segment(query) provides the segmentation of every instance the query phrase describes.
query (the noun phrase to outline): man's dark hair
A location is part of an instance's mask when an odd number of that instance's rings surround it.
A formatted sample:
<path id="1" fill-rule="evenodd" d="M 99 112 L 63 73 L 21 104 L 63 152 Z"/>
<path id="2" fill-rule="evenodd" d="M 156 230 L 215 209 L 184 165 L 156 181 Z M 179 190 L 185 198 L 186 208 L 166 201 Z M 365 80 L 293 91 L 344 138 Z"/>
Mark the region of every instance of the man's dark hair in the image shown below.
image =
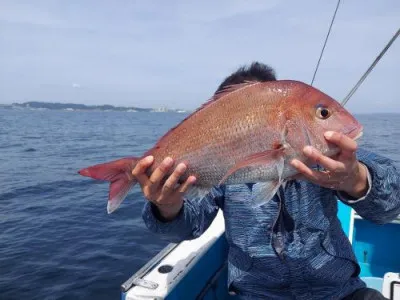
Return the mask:
<path id="1" fill-rule="evenodd" d="M 274 69 L 267 65 L 258 62 L 254 62 L 249 66 L 243 66 L 226 78 L 219 86 L 216 92 L 220 91 L 227 86 L 235 84 L 239 84 L 248 81 L 258 81 L 262 82 L 269 81 L 275 81 L 276 79 L 275 73 Z"/>

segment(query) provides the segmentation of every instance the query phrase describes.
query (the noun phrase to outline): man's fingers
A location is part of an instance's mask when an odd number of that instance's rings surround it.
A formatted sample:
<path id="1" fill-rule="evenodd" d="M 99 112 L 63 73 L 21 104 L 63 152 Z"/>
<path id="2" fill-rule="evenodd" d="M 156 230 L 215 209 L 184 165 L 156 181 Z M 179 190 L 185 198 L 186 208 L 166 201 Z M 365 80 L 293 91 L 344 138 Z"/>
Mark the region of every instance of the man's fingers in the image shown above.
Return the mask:
<path id="1" fill-rule="evenodd" d="M 149 179 L 146 173 L 147 168 L 153 163 L 154 159 L 154 157 L 152 156 L 148 156 L 144 158 L 140 160 L 139 160 L 135 167 L 132 171 L 132 175 L 134 176 L 141 186 L 143 186 L 147 184 Z"/>
<path id="2" fill-rule="evenodd" d="M 323 155 L 317 150 L 310 146 L 306 146 L 303 151 L 305 155 L 317 164 L 321 165 L 327 170 L 334 172 L 339 172 L 344 170 L 345 166 L 342 162 L 334 160 L 328 157 Z"/>
<path id="3" fill-rule="evenodd" d="M 291 161 L 291 165 L 296 168 L 298 172 L 302 175 L 302 177 L 314 183 L 320 183 L 326 181 L 326 173 L 324 173 L 317 171 L 311 169 L 302 162 L 296 159 L 295 159 Z"/>
<path id="4" fill-rule="evenodd" d="M 327 140 L 331 143 L 336 144 L 341 150 L 342 154 L 344 154 L 350 156 L 354 155 L 354 154 L 357 149 L 357 142 L 353 140 L 347 136 L 341 133 L 330 131 L 324 133 L 324 135 Z"/>
<path id="5" fill-rule="evenodd" d="M 179 189 L 178 193 L 185 194 L 188 190 L 195 182 L 196 181 L 196 177 L 194 176 L 189 176 L 187 180 L 183 183 Z"/>
<path id="6" fill-rule="evenodd" d="M 151 190 L 154 190 L 158 188 L 162 180 L 167 173 L 169 171 L 173 164 L 173 159 L 169 157 L 166 157 L 162 162 L 153 172 L 150 177 L 149 182 L 150 180 Z"/>
<path id="7" fill-rule="evenodd" d="M 302 162 L 296 159 L 295 159 L 291 161 L 291 165 L 296 168 L 296 169 L 300 174 L 296 176 L 303 176 L 307 178 L 308 179 L 314 175 L 313 171 Z"/>
<path id="8" fill-rule="evenodd" d="M 185 172 L 187 168 L 185 164 L 181 163 L 175 168 L 174 172 L 173 172 L 169 177 L 164 184 L 162 188 L 162 192 L 164 195 L 165 196 L 173 191 L 180 178 Z"/>
<path id="9" fill-rule="evenodd" d="M 304 175 L 300 174 L 296 174 L 296 175 L 291 176 L 287 178 L 288 181 L 293 180 L 304 180 L 306 179 Z"/>

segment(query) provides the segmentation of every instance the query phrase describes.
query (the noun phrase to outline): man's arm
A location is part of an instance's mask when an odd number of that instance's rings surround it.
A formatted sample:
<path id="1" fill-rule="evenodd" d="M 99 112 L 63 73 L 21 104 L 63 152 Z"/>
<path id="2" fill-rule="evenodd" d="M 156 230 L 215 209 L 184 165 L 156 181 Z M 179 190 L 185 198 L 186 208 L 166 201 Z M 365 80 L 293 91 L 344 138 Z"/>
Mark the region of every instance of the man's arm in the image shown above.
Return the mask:
<path id="1" fill-rule="evenodd" d="M 204 197 L 200 197 L 192 199 L 188 199 L 184 197 L 185 193 L 192 187 L 196 180 L 195 176 L 189 176 L 186 181 L 179 185 L 178 182 L 187 169 L 186 165 L 182 163 L 178 164 L 171 174 L 169 174 L 174 164 L 172 158 L 167 157 L 160 165 L 156 167 L 150 176 L 147 175 L 147 169 L 153 164 L 154 160 L 153 156 L 148 156 L 139 161 L 132 172 L 132 175 L 136 178 L 142 189 L 143 194 L 148 201 L 145 205 L 142 214 L 146 226 L 153 232 L 162 234 L 172 242 L 177 242 L 198 237 L 207 229 L 212 222 L 222 204 L 224 197 L 224 188 L 214 188 Z M 167 174 L 171 175 L 165 180 Z"/>
<path id="2" fill-rule="evenodd" d="M 175 218 L 171 220 L 167 220 L 162 217 L 157 206 L 150 202 L 145 203 L 142 215 L 145 224 L 151 231 L 162 235 L 171 242 L 179 242 L 184 240 L 188 240 L 196 238 L 203 234 L 208 228 L 217 214 L 219 208 L 222 207 L 224 199 L 224 192 L 223 188 L 213 188 L 209 194 L 202 198 L 195 198 L 191 199 L 185 198 L 182 206 Z"/>
<path id="3" fill-rule="evenodd" d="M 369 183 L 368 190 L 365 196 L 357 199 L 346 194 L 338 192 L 338 196 L 341 201 L 350 206 L 361 216 L 366 219 L 379 224 L 384 224 L 389 222 L 396 218 L 400 213 L 400 175 L 393 162 L 389 159 L 375 154 L 362 149 L 357 150 L 357 159 L 366 166 L 369 178 Z"/>
<path id="4" fill-rule="evenodd" d="M 341 150 L 337 157 L 331 158 L 325 156 L 315 149 L 308 146 L 304 148 L 304 154 L 314 162 L 324 167 L 325 171 L 312 170 L 299 160 L 294 160 L 290 163 L 300 172 L 301 176 L 315 184 L 335 190 L 342 201 L 355 209 L 359 215 L 373 222 L 381 224 L 389 222 L 395 218 L 400 214 L 400 176 L 396 168 L 391 160 L 363 150 L 357 151 L 357 142 L 342 134 L 334 132 L 326 132 L 325 137 L 328 141 L 337 145 Z"/>

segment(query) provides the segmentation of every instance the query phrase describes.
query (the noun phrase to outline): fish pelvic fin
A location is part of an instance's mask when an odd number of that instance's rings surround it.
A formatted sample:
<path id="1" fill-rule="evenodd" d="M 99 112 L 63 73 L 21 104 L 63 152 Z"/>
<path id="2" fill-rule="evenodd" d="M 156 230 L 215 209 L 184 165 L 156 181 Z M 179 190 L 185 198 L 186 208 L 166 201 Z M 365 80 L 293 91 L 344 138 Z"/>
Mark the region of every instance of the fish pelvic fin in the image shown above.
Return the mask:
<path id="1" fill-rule="evenodd" d="M 192 199 L 196 199 L 194 198 L 201 199 L 205 197 L 205 196 L 211 192 L 212 188 L 210 187 L 205 187 L 194 186 L 190 187 L 185 196 L 186 197 Z"/>
<path id="2" fill-rule="evenodd" d="M 237 163 L 230 169 L 228 171 L 224 176 L 218 184 L 221 185 L 233 174 L 239 170 L 248 167 L 254 167 L 260 165 L 275 167 L 277 170 L 279 178 L 279 182 L 281 179 L 284 167 L 284 160 L 283 156 L 285 151 L 284 147 L 280 147 L 280 148 L 253 154 L 245 158 Z"/>
<path id="3" fill-rule="evenodd" d="M 276 169 L 278 176 L 278 180 L 272 181 L 262 182 L 258 184 L 259 193 L 254 193 L 252 200 L 252 207 L 258 207 L 266 203 L 272 199 L 277 192 L 281 186 L 285 187 L 286 183 L 285 179 L 282 177 L 284 168 L 284 159 L 281 155 L 276 162 L 274 166 Z M 279 192 L 278 195 L 280 197 Z"/>
<path id="4" fill-rule="evenodd" d="M 108 181 L 110 182 L 107 211 L 109 215 L 117 209 L 126 197 L 129 191 L 137 182 L 131 173 L 138 160 L 136 157 L 129 157 L 113 161 L 88 167 L 77 171 L 80 175 L 93 178 L 94 179 Z"/>
<path id="5" fill-rule="evenodd" d="M 271 181 L 258 183 L 254 186 L 253 187 L 253 194 L 251 200 L 251 206 L 254 208 L 259 207 L 264 204 L 271 200 L 277 192 L 282 183 L 278 180 L 274 181 Z"/>

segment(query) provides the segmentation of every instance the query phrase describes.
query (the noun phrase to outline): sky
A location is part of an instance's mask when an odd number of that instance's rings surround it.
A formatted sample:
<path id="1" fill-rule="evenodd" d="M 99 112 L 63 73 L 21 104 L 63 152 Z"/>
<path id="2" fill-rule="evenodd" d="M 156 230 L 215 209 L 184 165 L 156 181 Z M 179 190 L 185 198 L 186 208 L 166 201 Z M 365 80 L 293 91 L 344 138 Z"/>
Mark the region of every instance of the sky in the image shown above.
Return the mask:
<path id="1" fill-rule="evenodd" d="M 337 1 L 228 0 L 182 1 L 75 0 L 63 1 L 0 0 L 0 103 L 5 104 L 16 102 L 35 101 L 147 107 L 167 106 L 173 108 L 194 109 L 206 101 L 224 78 L 241 66 L 257 61 L 268 64 L 274 68 L 279 79 L 292 79 L 310 83 Z M 397 30 L 400 23 L 400 0 L 354 0 L 341 2 L 314 86 L 339 101 L 343 99 Z M 400 60 L 400 37 L 393 45 L 346 106 L 352 113 L 400 112 L 399 82 Z"/>

